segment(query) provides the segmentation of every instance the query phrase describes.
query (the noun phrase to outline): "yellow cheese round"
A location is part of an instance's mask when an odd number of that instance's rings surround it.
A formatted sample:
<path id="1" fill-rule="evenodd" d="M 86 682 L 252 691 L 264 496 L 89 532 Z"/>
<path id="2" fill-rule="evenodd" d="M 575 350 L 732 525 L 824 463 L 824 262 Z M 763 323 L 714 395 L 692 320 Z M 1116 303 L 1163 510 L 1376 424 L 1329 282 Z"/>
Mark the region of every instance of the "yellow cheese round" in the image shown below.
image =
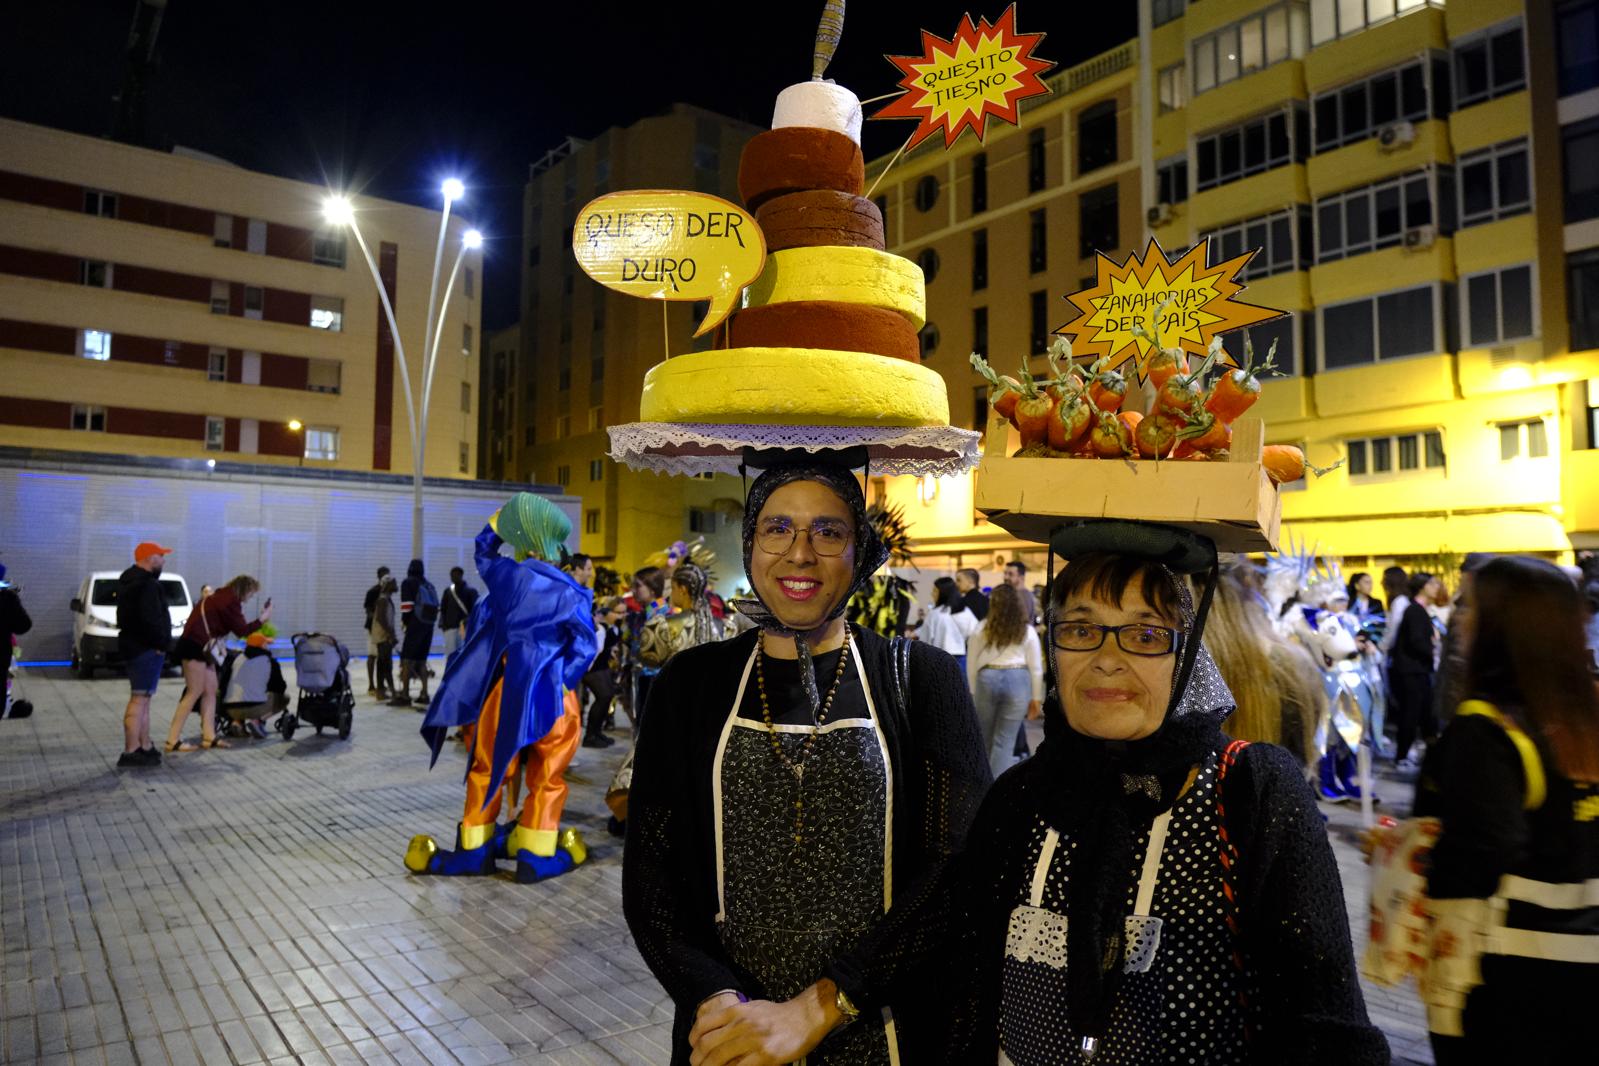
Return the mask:
<path id="1" fill-rule="evenodd" d="M 725 424 L 940 426 L 950 423 L 946 389 L 942 376 L 920 364 L 864 353 L 809 348 L 751 347 L 705 351 L 674 357 L 653 367 L 646 375 L 641 398 L 641 421 Z"/>
<path id="2" fill-rule="evenodd" d="M 918 331 L 926 322 L 925 284 L 921 268 L 911 261 L 875 248 L 822 246 L 789 248 L 769 254 L 764 270 L 747 291 L 747 304 L 755 306 L 802 301 L 836 301 L 870 306 L 902 313 Z"/>

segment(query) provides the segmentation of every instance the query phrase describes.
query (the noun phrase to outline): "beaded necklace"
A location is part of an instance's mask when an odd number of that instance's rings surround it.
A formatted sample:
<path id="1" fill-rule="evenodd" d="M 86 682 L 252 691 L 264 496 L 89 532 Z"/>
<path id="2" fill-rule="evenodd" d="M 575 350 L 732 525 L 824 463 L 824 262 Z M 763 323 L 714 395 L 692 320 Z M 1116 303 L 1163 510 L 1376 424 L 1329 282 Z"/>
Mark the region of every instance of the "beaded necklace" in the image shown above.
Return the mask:
<path id="1" fill-rule="evenodd" d="M 821 729 L 828 717 L 833 700 L 841 685 L 851 648 L 852 634 L 847 622 L 844 640 L 837 669 L 817 715 L 813 727 L 801 743 L 798 759 L 792 758 L 784 748 L 772 717 L 764 681 L 764 629 L 759 635 L 756 662 L 756 671 L 762 715 L 774 754 L 796 779 L 794 843 L 802 842 L 803 820 L 803 771 Z"/>

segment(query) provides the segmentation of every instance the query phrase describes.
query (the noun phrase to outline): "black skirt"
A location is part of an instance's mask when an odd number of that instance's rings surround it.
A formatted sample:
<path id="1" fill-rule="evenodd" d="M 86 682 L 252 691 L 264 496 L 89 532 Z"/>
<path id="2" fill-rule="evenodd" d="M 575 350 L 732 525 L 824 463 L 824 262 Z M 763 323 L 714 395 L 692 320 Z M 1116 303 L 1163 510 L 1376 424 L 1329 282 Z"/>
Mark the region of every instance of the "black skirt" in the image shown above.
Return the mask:
<path id="1" fill-rule="evenodd" d="M 217 664 L 206 651 L 204 646 L 186 637 L 180 637 L 174 645 L 173 654 L 174 659 L 180 662 L 192 660 L 205 663 L 214 670 Z"/>

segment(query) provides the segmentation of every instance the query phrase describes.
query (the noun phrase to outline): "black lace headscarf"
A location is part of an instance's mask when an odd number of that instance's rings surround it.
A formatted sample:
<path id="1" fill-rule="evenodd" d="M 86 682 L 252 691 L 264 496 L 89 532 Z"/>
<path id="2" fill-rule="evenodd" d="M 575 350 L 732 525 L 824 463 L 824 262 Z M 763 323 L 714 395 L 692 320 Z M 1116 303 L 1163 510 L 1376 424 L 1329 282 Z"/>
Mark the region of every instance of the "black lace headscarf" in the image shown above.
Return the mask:
<path id="1" fill-rule="evenodd" d="M 827 487 L 849 508 L 853 523 L 854 568 L 850 585 L 831 606 L 823 624 L 842 615 L 851 599 L 886 562 L 890 553 L 881 541 L 876 527 L 868 520 L 863 492 L 851 468 L 821 456 L 807 456 L 768 466 L 749 488 L 743 518 L 743 560 L 746 573 L 750 575 L 759 516 L 774 491 L 795 481 L 812 481 Z M 763 630 L 794 638 L 799 662 L 799 674 L 814 715 L 820 710 L 821 698 L 815 682 L 810 653 L 804 634 L 787 627 L 756 590 L 753 598 L 733 600 L 732 606 Z"/>
<path id="2" fill-rule="evenodd" d="M 1218 572 L 1214 543 L 1188 531 L 1133 522 L 1101 521 L 1060 530 L 1052 541 L 1046 624 L 1054 621 L 1054 555 L 1070 559 L 1091 553 L 1133 556 L 1158 566 L 1177 591 L 1181 631 L 1171 694 L 1161 726 L 1150 736 L 1134 741 L 1109 741 L 1079 733 L 1068 723 L 1054 677 L 1054 649 L 1047 656 L 1052 683 L 1046 713 L 1046 739 L 1037 752 L 1030 788 L 1033 807 L 1075 845 L 1068 889 L 1068 1011 L 1074 1033 L 1087 1056 L 1103 1040 L 1122 977 L 1126 950 L 1124 924 L 1130 910 L 1126 880 L 1136 864 L 1134 848 L 1140 828 L 1173 804 L 1191 769 L 1217 749 L 1222 739 L 1220 727 L 1235 702 L 1201 637 Z M 1202 573 L 1208 577 L 1197 607 L 1184 576 Z"/>

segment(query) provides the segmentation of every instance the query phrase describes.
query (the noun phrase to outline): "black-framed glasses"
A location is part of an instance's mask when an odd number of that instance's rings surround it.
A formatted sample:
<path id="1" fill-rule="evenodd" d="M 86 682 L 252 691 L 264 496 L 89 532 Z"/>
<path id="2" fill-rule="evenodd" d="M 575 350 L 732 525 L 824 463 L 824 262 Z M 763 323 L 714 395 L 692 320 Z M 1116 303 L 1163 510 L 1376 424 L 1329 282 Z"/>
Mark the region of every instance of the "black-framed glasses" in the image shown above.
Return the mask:
<path id="1" fill-rule="evenodd" d="M 1100 649 L 1108 635 L 1115 634 L 1117 646 L 1131 655 L 1158 657 L 1174 653 L 1178 649 L 1184 631 L 1164 626 L 1141 624 L 1111 626 L 1082 621 L 1058 621 L 1052 623 L 1050 635 L 1053 646 L 1061 651 L 1088 652 Z"/>
<path id="2" fill-rule="evenodd" d="M 812 550 L 819 556 L 837 557 L 843 553 L 852 540 L 853 532 L 848 523 L 832 519 L 817 519 L 808 527 L 797 527 L 789 520 L 782 518 L 770 518 L 758 522 L 755 539 L 756 545 L 764 552 L 774 555 L 787 554 L 801 531 L 808 535 Z"/>

